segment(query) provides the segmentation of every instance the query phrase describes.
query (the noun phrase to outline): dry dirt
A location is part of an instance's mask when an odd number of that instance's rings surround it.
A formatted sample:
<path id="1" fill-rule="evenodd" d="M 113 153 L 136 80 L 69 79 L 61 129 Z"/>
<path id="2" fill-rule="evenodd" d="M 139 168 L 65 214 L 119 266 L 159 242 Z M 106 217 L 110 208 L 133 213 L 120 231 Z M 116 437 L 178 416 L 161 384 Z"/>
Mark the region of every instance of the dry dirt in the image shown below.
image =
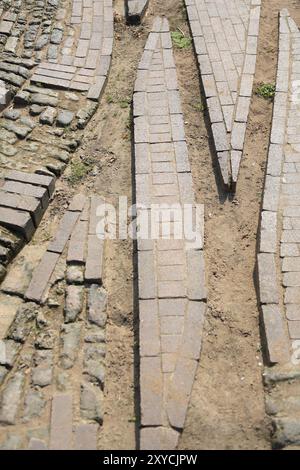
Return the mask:
<path id="1" fill-rule="evenodd" d="M 208 288 L 208 307 L 201 359 L 193 391 L 186 424 L 180 443 L 181 449 L 270 449 L 269 434 L 269 423 L 265 416 L 263 387 L 261 377 L 263 369 L 259 333 L 259 316 L 255 287 L 255 265 L 256 239 L 273 104 L 253 94 L 245 150 L 235 197 L 227 197 L 220 189 L 205 107 L 201 100 L 199 79 L 192 47 L 175 51 L 193 176 L 198 201 L 205 204 L 205 252 Z M 142 27 L 126 27 L 123 18 L 123 0 L 115 0 L 117 15 L 115 49 L 110 77 L 100 107 L 86 130 L 81 149 L 73 159 L 86 161 L 91 169 L 79 186 L 70 186 L 66 177 L 59 184 L 63 203 L 75 191 L 97 192 L 110 202 L 116 203 L 119 196 L 128 196 L 130 204 L 132 197 L 131 131 L 131 100 L 136 70 L 154 15 L 166 15 L 170 21 L 172 30 L 179 28 L 188 35 L 189 31 L 182 0 L 150 0 L 150 8 Z M 134 312 L 133 287 L 134 275 L 132 242 L 110 241 L 106 250 L 105 286 L 109 293 L 108 349 L 105 401 L 106 410 L 100 444 L 103 449 L 135 449 L 138 416 L 137 361 L 136 329 L 138 323 Z M 274 83 L 277 58 L 277 27 L 278 9 L 287 7 L 300 25 L 300 0 L 263 0 L 256 79 L 256 85 L 261 82 Z"/>

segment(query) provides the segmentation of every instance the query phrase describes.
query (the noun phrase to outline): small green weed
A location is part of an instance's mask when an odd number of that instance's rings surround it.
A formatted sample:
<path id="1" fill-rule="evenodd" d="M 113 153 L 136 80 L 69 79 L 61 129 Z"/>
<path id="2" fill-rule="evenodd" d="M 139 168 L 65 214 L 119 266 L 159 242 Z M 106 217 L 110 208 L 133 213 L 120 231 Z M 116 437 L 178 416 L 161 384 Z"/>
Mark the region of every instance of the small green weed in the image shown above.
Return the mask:
<path id="1" fill-rule="evenodd" d="M 171 32 L 171 35 L 173 43 L 175 46 L 176 47 L 182 49 L 190 47 L 191 43 L 191 39 L 190 37 L 186 37 L 181 31 L 173 31 L 175 32 Z"/>
<path id="2" fill-rule="evenodd" d="M 256 90 L 256 94 L 266 99 L 273 99 L 275 95 L 275 86 L 274 84 L 266 83 L 262 83 L 262 84 L 258 86 Z"/>

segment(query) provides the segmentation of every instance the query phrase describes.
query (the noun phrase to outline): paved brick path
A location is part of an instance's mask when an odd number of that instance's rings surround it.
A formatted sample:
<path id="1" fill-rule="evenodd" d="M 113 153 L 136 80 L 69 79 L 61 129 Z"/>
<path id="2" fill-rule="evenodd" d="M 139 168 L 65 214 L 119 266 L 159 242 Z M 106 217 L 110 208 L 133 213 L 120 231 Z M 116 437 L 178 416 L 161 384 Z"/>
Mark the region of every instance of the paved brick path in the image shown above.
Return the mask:
<path id="1" fill-rule="evenodd" d="M 187 409 L 200 354 L 202 330 L 206 307 L 205 275 L 203 253 L 203 206 L 200 206 L 201 220 L 197 228 L 200 240 L 197 246 L 191 247 L 186 239 L 166 239 L 162 236 L 156 240 L 138 239 L 138 284 L 140 331 L 140 370 L 141 424 L 140 449 L 174 449 L 177 445 L 180 431 L 184 425 Z M 134 120 L 136 201 L 147 212 L 152 204 L 178 204 L 182 209 L 184 204 L 195 204 L 192 179 L 190 169 L 174 60 L 168 23 L 166 19 L 156 18 L 139 65 L 135 87 L 133 112 Z M 176 217 L 171 225 L 171 234 L 175 227 Z M 162 220 L 161 227 L 163 232 L 166 222 Z"/>
<path id="2" fill-rule="evenodd" d="M 44 83 L 49 86 L 57 86 L 69 89 L 83 91 L 87 91 L 88 98 L 98 100 L 100 96 L 109 71 L 113 44 L 113 13 L 112 0 L 73 0 L 70 23 L 70 31 L 73 30 L 73 35 L 66 35 L 61 42 L 60 49 L 57 50 L 55 58 L 49 58 L 49 48 L 48 51 L 48 61 L 44 61 L 39 65 L 31 79 L 32 82 Z"/>
<path id="3" fill-rule="evenodd" d="M 280 29 L 278 66 L 270 143 L 261 217 L 258 262 L 259 291 L 268 358 L 271 368 L 265 372 L 265 381 L 269 391 L 267 399 L 267 412 L 272 415 L 275 430 L 273 441 L 274 447 L 284 447 L 290 444 L 300 444 L 300 431 L 299 405 L 295 396 L 299 396 L 300 386 L 295 379 L 299 376 L 300 340 L 300 280 L 299 276 L 300 258 L 299 254 L 300 232 L 300 177 L 299 173 L 300 153 L 300 129 L 299 125 L 300 107 L 299 79 L 300 75 L 300 31 L 286 9 L 280 12 Z"/>
<path id="4" fill-rule="evenodd" d="M 221 175 L 225 187 L 235 188 L 237 182 L 240 164 L 242 156 L 256 64 L 257 43 L 260 15 L 260 0 L 185 0 L 198 63 L 212 127 L 212 132 Z"/>
<path id="5" fill-rule="evenodd" d="M 13 265 L 2 286 L 0 293 L 1 310 L 0 315 L 0 448 L 61 449 L 96 449 L 99 430 L 103 421 L 104 411 L 105 361 L 106 347 L 107 294 L 103 286 L 104 240 L 96 236 L 97 217 L 96 209 L 103 201 L 94 195 L 90 198 L 80 194 L 75 196 L 61 220 L 56 233 L 33 272 L 24 251 L 20 256 L 20 261 Z"/>
<path id="6" fill-rule="evenodd" d="M 70 0 L 62 2 L 58 0 L 45 0 L 17 1 L 12 0 L 0 9 L 0 98 L 4 99 L 0 104 L 0 186 L 10 170 L 34 174 L 39 173 L 41 178 L 55 178 L 63 173 L 71 157 L 71 153 L 78 147 L 81 137 L 81 133 L 95 112 L 106 81 L 110 66 L 113 42 L 113 13 L 112 0 Z M 34 193 L 26 194 L 27 205 L 17 196 L 6 195 L 0 199 L 0 283 L 5 275 L 7 266 L 24 243 L 29 240 L 38 222 L 38 218 L 46 207 L 46 200 L 41 201 L 42 211 L 29 205 L 28 197 L 38 196 L 36 188 Z M 25 188 L 24 182 L 10 183 L 5 184 L 6 192 L 18 194 Z M 14 224 L 12 208 L 26 210 L 26 213 L 16 213 L 16 219 Z M 34 214 L 32 222 L 27 212 Z"/>

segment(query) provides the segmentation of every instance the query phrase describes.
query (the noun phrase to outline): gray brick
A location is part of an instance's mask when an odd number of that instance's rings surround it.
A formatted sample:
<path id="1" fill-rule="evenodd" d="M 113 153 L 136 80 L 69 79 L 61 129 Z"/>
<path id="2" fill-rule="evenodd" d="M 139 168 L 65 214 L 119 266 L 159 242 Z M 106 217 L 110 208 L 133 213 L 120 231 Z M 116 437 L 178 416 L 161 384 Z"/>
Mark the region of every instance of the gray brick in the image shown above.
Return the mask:
<path id="1" fill-rule="evenodd" d="M 139 314 L 140 336 L 140 353 L 141 357 L 146 356 L 159 356 L 160 352 L 160 332 L 159 328 L 158 307 L 158 301 L 153 299 L 154 300 L 139 300 Z"/>
<path id="2" fill-rule="evenodd" d="M 167 398 L 167 412 L 170 423 L 172 426 L 178 429 L 182 429 L 184 425 L 188 406 L 197 367 L 197 361 L 186 358 L 180 357 L 177 362 L 175 371 L 170 383 Z"/>
<path id="3" fill-rule="evenodd" d="M 238 99 L 236 111 L 235 120 L 238 122 L 247 122 L 249 112 L 250 104 L 250 98 L 240 96 Z"/>
<path id="4" fill-rule="evenodd" d="M 281 313 L 280 309 L 278 305 L 263 305 L 262 308 L 263 325 L 266 337 L 266 342 L 267 346 L 268 356 L 270 363 L 284 363 L 288 362 L 290 358 L 288 340 L 284 325 L 283 317 Z"/>
<path id="5" fill-rule="evenodd" d="M 271 144 L 270 144 L 268 156 L 267 174 L 271 175 L 272 176 L 281 176 L 281 172 L 283 159 L 283 150 L 281 145 Z"/>
<path id="6" fill-rule="evenodd" d="M 72 450 L 72 395 L 58 395 L 53 397 L 52 402 L 51 422 L 50 433 L 50 449 L 55 450 Z"/>
<path id="7" fill-rule="evenodd" d="M 151 299 L 155 298 L 157 294 L 156 289 L 155 268 L 154 253 L 151 251 L 139 252 L 138 262 L 139 280 L 139 299 Z"/>
<path id="8" fill-rule="evenodd" d="M 100 238 L 96 235 L 88 235 L 88 242 L 86 264 L 85 275 L 85 279 L 87 282 L 101 284 L 103 276 L 103 258 L 104 244 L 104 240 Z"/>
<path id="9" fill-rule="evenodd" d="M 161 361 L 160 357 L 142 357 L 140 363 L 140 381 L 141 403 L 141 422 L 142 426 L 160 426 L 163 422 L 162 416 L 163 406 L 163 381 L 161 367 Z"/>
<path id="10" fill-rule="evenodd" d="M 233 149 L 236 150 L 243 150 L 245 138 L 246 128 L 246 123 L 234 122 L 232 131 L 231 140 L 231 144 Z"/>
<path id="11" fill-rule="evenodd" d="M 277 213 L 269 211 L 262 211 L 261 218 L 260 244 L 260 251 L 267 253 L 277 253 Z"/>
<path id="12" fill-rule="evenodd" d="M 49 197 L 51 197 L 54 191 L 55 187 L 55 177 L 48 176 L 22 172 L 21 171 L 13 170 L 8 173 L 5 177 L 6 180 L 9 180 L 27 183 L 32 185 L 41 186 L 48 189 Z"/>
<path id="13" fill-rule="evenodd" d="M 202 300 L 206 299 L 207 294 L 205 278 L 205 267 L 203 253 L 202 251 L 188 250 L 186 254 L 187 256 L 187 266 L 188 276 L 187 280 L 188 298 L 191 300 Z"/>
<path id="14" fill-rule="evenodd" d="M 9 192 L 26 196 L 34 197 L 40 200 L 43 208 L 46 209 L 48 205 L 49 201 L 49 197 L 48 192 L 46 188 L 36 186 L 20 182 L 12 181 L 6 181 L 2 187 L 3 190 Z"/>
<path id="15" fill-rule="evenodd" d="M 264 195 L 263 200 L 263 210 L 267 210 L 277 212 L 280 190 L 280 178 L 267 175 L 265 183 Z"/>
<path id="16" fill-rule="evenodd" d="M 28 242 L 32 237 L 35 229 L 33 222 L 29 213 L 20 211 L 5 207 L 0 207 L 0 224 L 13 230 L 21 234 Z"/>
<path id="17" fill-rule="evenodd" d="M 67 211 L 64 215 L 59 225 L 58 230 L 54 239 L 48 246 L 48 251 L 59 253 L 62 253 L 70 237 L 74 227 L 79 217 L 79 212 L 75 212 Z"/>
<path id="18" fill-rule="evenodd" d="M 99 427 L 98 424 L 78 424 L 75 429 L 75 441 L 74 450 L 97 450 L 97 432 Z"/>
<path id="19" fill-rule="evenodd" d="M 212 129 L 214 140 L 216 151 L 219 152 L 229 150 L 230 146 L 229 145 L 229 141 L 225 127 L 226 126 L 222 123 L 213 123 L 212 125 Z"/>
<path id="20" fill-rule="evenodd" d="M 31 281 L 27 290 L 25 294 L 25 298 L 31 300 L 38 302 L 43 302 L 45 292 L 47 288 L 48 284 L 57 262 L 59 258 L 59 254 L 50 252 L 47 251 L 44 255 L 36 269 L 34 271 Z"/>
<path id="21" fill-rule="evenodd" d="M 265 253 L 260 253 L 258 256 L 258 270 L 259 282 L 260 302 L 263 304 L 277 304 L 279 301 L 279 287 L 277 281 L 277 273 L 275 261 L 275 257 L 273 254 Z"/>
<path id="22" fill-rule="evenodd" d="M 148 427 L 141 429 L 140 438 L 140 450 L 172 450 L 177 448 L 179 437 L 179 432 L 171 428 L 161 427 Z"/>
<path id="23" fill-rule="evenodd" d="M 200 355 L 202 340 L 201 342 L 206 309 L 206 304 L 203 302 L 188 302 L 188 309 L 187 314 L 185 318 L 184 328 L 182 340 L 182 345 L 180 353 L 181 356 L 191 359 L 200 360 Z"/>

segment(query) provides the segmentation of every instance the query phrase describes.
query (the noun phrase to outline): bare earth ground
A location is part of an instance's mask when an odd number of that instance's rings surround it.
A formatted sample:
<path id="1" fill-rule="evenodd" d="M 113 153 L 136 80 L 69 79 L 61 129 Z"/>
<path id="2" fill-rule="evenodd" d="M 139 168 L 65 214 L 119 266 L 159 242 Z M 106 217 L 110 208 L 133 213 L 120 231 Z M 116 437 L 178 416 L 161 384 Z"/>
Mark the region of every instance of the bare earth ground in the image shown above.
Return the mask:
<path id="1" fill-rule="evenodd" d="M 263 387 L 261 378 L 263 363 L 260 350 L 259 319 L 254 279 L 256 239 L 273 104 L 254 94 L 248 126 L 246 145 L 235 198 L 228 198 L 217 190 L 220 186 L 217 175 L 205 107 L 201 102 L 199 77 L 192 47 L 175 52 L 194 182 L 198 201 L 205 204 L 205 251 L 208 291 L 208 308 L 201 359 L 194 387 L 186 424 L 180 443 L 181 449 L 270 449 L 268 421 L 265 416 Z M 116 205 L 119 196 L 128 196 L 130 205 L 132 198 L 131 142 L 131 102 L 136 70 L 154 15 L 167 15 L 173 31 L 178 27 L 189 36 L 183 0 L 150 0 L 150 7 L 143 26 L 131 28 L 125 26 L 123 18 L 123 0 L 116 0 L 115 8 L 119 14 L 116 19 L 116 37 L 112 67 L 107 87 L 98 110 L 86 130 L 82 146 L 73 159 L 74 164 L 57 185 L 60 197 L 52 205 L 52 214 L 59 213 L 75 191 L 91 192 L 95 191 Z M 107 372 L 105 398 L 105 417 L 99 445 L 104 449 L 133 449 L 136 445 L 136 424 L 138 420 L 137 357 L 138 348 L 135 331 L 138 323 L 133 309 L 133 246 L 130 240 L 122 241 L 109 241 L 106 251 L 104 284 L 109 294 Z M 287 7 L 300 26 L 300 0 L 263 0 L 256 81 L 274 83 L 277 57 L 277 18 L 279 9 Z M 80 160 L 86 164 L 87 175 L 72 185 L 68 178 Z M 46 237 L 52 219 L 45 219 L 39 232 Z"/>

